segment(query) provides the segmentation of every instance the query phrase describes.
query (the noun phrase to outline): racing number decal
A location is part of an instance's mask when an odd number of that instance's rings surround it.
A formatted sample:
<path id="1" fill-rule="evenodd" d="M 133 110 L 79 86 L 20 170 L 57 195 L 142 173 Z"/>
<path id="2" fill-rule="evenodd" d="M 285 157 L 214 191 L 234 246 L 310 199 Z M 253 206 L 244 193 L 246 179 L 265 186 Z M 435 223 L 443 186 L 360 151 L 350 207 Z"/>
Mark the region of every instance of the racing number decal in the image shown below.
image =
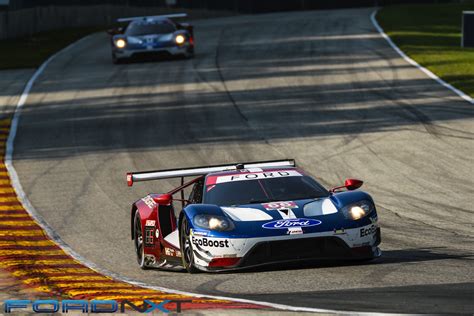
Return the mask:
<path id="1" fill-rule="evenodd" d="M 155 201 L 154 201 L 152 197 L 148 196 L 147 196 L 143 198 L 142 199 L 142 200 L 148 207 L 152 209 L 157 205 Z"/>
<path id="2" fill-rule="evenodd" d="M 295 202 L 291 201 L 287 201 L 285 202 L 279 202 L 263 203 L 262 205 L 266 210 L 270 210 L 287 209 L 298 208 L 297 204 Z"/>

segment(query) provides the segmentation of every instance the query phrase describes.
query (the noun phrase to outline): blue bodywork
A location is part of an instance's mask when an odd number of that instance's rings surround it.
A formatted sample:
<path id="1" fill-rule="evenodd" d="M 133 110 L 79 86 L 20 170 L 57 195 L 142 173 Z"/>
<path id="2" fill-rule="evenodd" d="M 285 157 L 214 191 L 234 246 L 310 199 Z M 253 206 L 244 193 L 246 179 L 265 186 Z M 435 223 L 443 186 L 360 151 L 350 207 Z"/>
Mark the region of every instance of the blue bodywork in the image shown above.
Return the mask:
<path id="1" fill-rule="evenodd" d="M 372 224 L 377 218 L 377 214 L 373 200 L 370 195 L 362 191 L 348 191 L 329 195 L 328 197 L 336 207 L 338 212 L 333 214 L 313 216 L 304 216 L 304 206 L 315 201 L 315 199 L 293 200 L 299 208 L 292 208 L 293 213 L 300 219 L 306 218 L 320 221 L 320 223 L 309 227 L 302 227 L 303 234 L 316 233 L 345 229 L 357 228 Z M 231 238 L 249 238 L 262 237 L 283 236 L 287 235 L 287 229 L 271 229 L 263 228 L 262 226 L 274 220 L 278 220 L 282 220 L 281 216 L 273 210 L 266 210 L 262 204 L 250 204 L 236 206 L 241 207 L 258 209 L 271 216 L 273 220 L 258 221 L 233 221 L 235 228 L 229 231 L 218 231 L 206 230 L 195 226 L 192 219 L 199 214 L 205 214 L 226 217 L 231 221 L 233 220 L 218 206 L 205 204 L 192 204 L 183 209 L 182 216 L 186 216 L 191 227 L 195 231 L 210 237 Z M 366 216 L 358 220 L 347 219 L 341 210 L 345 207 L 348 207 L 360 201 L 369 201 L 374 205 L 372 211 Z"/>

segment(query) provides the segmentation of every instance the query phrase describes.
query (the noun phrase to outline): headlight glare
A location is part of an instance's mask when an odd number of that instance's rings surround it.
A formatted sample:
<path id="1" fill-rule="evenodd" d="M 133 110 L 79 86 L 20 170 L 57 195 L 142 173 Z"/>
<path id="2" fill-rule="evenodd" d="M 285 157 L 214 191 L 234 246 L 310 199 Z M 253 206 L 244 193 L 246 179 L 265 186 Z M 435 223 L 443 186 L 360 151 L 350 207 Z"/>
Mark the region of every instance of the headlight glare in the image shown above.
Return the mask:
<path id="1" fill-rule="evenodd" d="M 349 211 L 351 216 L 354 220 L 357 220 L 361 218 L 366 215 L 366 213 L 364 209 L 362 207 L 358 206 L 352 206 Z"/>
<path id="2" fill-rule="evenodd" d="M 176 36 L 175 40 L 178 45 L 180 45 L 184 43 L 186 39 L 183 35 L 180 34 Z"/>
<path id="3" fill-rule="evenodd" d="M 225 231 L 233 229 L 233 225 L 231 221 L 224 217 L 218 216 L 199 214 L 201 215 L 196 215 L 193 220 L 195 225 L 201 228 L 218 231 Z"/>
<path id="4" fill-rule="evenodd" d="M 345 217 L 349 219 L 356 220 L 358 220 L 366 216 L 370 213 L 371 213 L 374 208 L 374 204 L 368 201 L 360 201 L 360 202 L 350 205 L 346 207 L 342 210 Z"/>
<path id="5" fill-rule="evenodd" d="M 117 48 L 124 48 L 126 45 L 126 41 L 123 39 L 119 39 L 115 41 L 115 44 Z"/>

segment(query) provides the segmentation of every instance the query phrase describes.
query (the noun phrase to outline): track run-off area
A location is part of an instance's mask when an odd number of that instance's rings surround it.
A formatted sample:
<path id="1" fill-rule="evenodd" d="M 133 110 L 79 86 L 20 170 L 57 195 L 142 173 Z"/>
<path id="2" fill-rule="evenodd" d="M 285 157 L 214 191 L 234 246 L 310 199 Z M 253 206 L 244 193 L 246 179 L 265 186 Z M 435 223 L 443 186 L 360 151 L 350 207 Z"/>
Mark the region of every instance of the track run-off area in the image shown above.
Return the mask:
<path id="1" fill-rule="evenodd" d="M 474 141 L 473 106 L 401 58 L 378 33 L 370 18 L 373 9 L 358 9 L 268 14 L 215 19 L 195 22 L 196 58 L 189 60 L 170 60 L 112 65 L 108 39 L 105 33 L 91 35 L 56 56 L 37 79 L 22 109 L 14 145 L 13 164 L 24 192 L 34 210 L 64 244 L 98 269 L 148 285 L 195 293 L 312 308 L 368 312 L 469 313 L 473 310 L 474 271 L 473 267 Z M 370 263 L 317 263 L 281 266 L 224 274 L 191 274 L 138 269 L 130 236 L 130 203 L 150 192 L 166 192 L 178 184 L 172 181 L 140 183 L 129 189 L 125 181 L 125 172 L 295 157 L 297 163 L 328 187 L 342 184 L 345 178 L 354 177 L 365 181 L 363 188 L 375 198 L 382 230 L 382 258 Z M 11 252 L 22 240 L 14 231 L 28 231 L 25 236 L 33 237 L 39 228 L 20 229 L 36 225 L 8 189 L 0 196 L 13 206 L 2 214 L 2 225 L 0 266 L 15 271 L 16 267 L 34 266 L 40 260 L 65 260 L 64 281 L 84 267 L 48 240 L 39 240 L 38 259 L 32 259 L 33 253 Z M 49 277 L 39 269 L 34 276 L 40 288 Z M 57 285 L 72 291 L 88 287 L 82 284 Z M 90 270 L 95 281 L 114 280 Z M 218 303 L 251 307 L 243 303 L 214 300 Z M 2 169 L 3 181 L 10 186 L 6 169 Z M 26 225 L 18 225 L 18 218 L 24 218 Z M 9 126 L 9 120 L 5 120 L 0 130 Z"/>

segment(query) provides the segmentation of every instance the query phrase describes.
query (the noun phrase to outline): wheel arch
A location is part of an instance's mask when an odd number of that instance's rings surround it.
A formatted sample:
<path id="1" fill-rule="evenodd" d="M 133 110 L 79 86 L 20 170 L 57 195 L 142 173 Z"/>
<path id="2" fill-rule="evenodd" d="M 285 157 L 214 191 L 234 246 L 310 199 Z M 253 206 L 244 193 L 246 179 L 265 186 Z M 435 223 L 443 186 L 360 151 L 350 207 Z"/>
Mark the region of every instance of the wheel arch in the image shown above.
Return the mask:
<path id="1" fill-rule="evenodd" d="M 135 233 L 135 229 L 134 225 L 135 215 L 138 210 L 138 208 L 135 203 L 132 205 L 131 214 L 131 240 L 134 240 L 135 236 L 134 238 Z"/>

